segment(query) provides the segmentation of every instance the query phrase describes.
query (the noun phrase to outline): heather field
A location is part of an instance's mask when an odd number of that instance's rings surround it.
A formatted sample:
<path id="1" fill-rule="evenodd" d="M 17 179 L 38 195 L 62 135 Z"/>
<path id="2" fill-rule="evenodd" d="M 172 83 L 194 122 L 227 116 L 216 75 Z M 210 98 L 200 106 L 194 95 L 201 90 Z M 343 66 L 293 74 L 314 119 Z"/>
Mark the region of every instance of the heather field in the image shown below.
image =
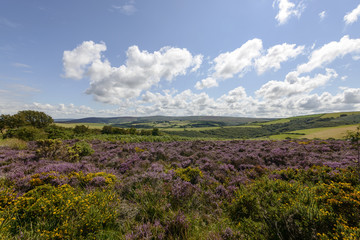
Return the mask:
<path id="1" fill-rule="evenodd" d="M 346 141 L 207 141 L 132 143 L 68 140 L 41 140 L 24 145 L 14 144 L 0 148 L 0 239 L 7 239 L 360 239 L 360 189 L 356 150 Z"/>

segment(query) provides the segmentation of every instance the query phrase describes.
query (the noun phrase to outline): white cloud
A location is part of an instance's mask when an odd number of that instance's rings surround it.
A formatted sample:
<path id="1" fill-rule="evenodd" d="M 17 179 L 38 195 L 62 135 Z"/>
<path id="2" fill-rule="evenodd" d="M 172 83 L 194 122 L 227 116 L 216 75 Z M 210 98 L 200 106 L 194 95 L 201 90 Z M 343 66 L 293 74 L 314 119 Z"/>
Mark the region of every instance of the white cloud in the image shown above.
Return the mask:
<path id="1" fill-rule="evenodd" d="M 229 92 L 229 93 L 222 96 L 220 98 L 221 101 L 225 101 L 226 103 L 231 104 L 238 102 L 247 98 L 247 96 L 246 92 L 244 88 L 240 86 L 230 91 Z"/>
<path id="2" fill-rule="evenodd" d="M 196 55 L 195 57 L 194 55 L 193 63 L 194 67 L 191 70 L 191 72 L 196 72 L 200 67 L 203 61 L 203 55 Z"/>
<path id="3" fill-rule="evenodd" d="M 348 35 L 343 36 L 339 42 L 334 41 L 327 44 L 318 49 L 313 51 L 310 57 L 308 62 L 301 65 L 297 67 L 298 73 L 305 73 L 310 72 L 317 68 L 323 67 L 328 64 L 335 60 L 336 58 L 343 57 L 348 54 L 353 53 L 360 53 L 360 39 L 350 39 Z"/>
<path id="4" fill-rule="evenodd" d="M 192 72 L 199 68 L 202 61 L 202 55 L 193 56 L 187 49 L 165 47 L 152 53 L 145 51 L 140 51 L 137 46 L 128 47 L 126 64 L 119 67 L 112 67 L 109 61 L 101 59 L 100 52 L 106 50 L 105 44 L 95 44 L 92 42 L 84 42 L 83 44 L 72 51 L 64 51 L 64 62 L 65 76 L 77 79 L 84 77 L 85 71 L 90 80 L 90 86 L 85 92 L 94 96 L 95 100 L 106 103 L 117 104 L 121 103 L 122 99 L 138 97 L 143 90 L 146 90 L 159 83 L 162 78 L 171 81 L 177 76 L 186 74 L 191 67 Z M 68 64 L 76 62 L 75 65 Z"/>
<path id="5" fill-rule="evenodd" d="M 120 6 L 114 5 L 112 7 L 113 9 L 118 10 L 124 14 L 129 15 L 130 15 L 134 14 L 137 10 L 137 8 L 135 6 L 135 2 L 134 0 L 130 0 L 129 2 L 125 4 Z"/>
<path id="6" fill-rule="evenodd" d="M 275 18 L 277 18 L 276 19 L 280 25 L 284 24 L 293 16 L 300 17 L 305 7 L 304 6 L 301 1 L 298 5 L 296 5 L 292 2 L 288 0 L 275 0 L 273 6 L 276 2 L 278 5 L 279 11 Z"/>
<path id="7" fill-rule="evenodd" d="M 60 104 L 54 105 L 43 103 L 22 104 L 21 102 L 14 102 L 13 99 L 0 99 L 0 114 L 13 114 L 20 110 L 30 109 L 33 110 L 43 111 L 55 118 L 79 118 L 93 116 L 101 117 L 118 116 L 138 116 L 161 115 L 173 116 L 200 115 L 258 117 L 284 117 L 316 113 L 339 111 L 360 111 L 360 88 L 340 88 L 338 93 L 334 95 L 327 92 L 320 94 L 313 94 L 309 95 L 307 92 L 290 96 L 286 98 L 274 99 L 269 98 L 259 99 L 255 99 L 247 95 L 244 88 L 241 86 L 231 90 L 227 93 L 216 99 L 212 98 L 204 92 L 196 94 L 189 90 L 178 93 L 175 91 L 163 91 L 163 93 L 154 93 L 147 91 L 141 95 L 141 100 L 134 100 L 124 99 L 122 103 L 117 108 L 96 110 L 86 106 L 77 106 L 73 104 Z M 9 96 L 8 91 L 0 89 L 0 94 L 6 94 L 3 96 Z"/>
<path id="8" fill-rule="evenodd" d="M 69 78 L 76 79 L 78 80 L 83 78 L 87 66 L 96 60 L 100 62 L 101 56 L 101 52 L 106 51 L 106 47 L 105 43 L 96 44 L 92 41 L 84 41 L 81 45 L 77 46 L 74 50 L 70 51 L 64 51 L 63 56 L 63 64 L 65 73 L 64 77 Z"/>
<path id="9" fill-rule="evenodd" d="M 211 77 L 207 77 L 209 78 L 203 79 L 202 80 L 197 82 L 195 86 L 196 89 L 200 90 L 206 88 L 217 87 L 218 85 L 217 81 L 215 81 L 217 80 Z"/>
<path id="10" fill-rule="evenodd" d="M 218 86 L 218 81 L 234 77 L 234 75 L 239 74 L 238 77 L 242 77 L 246 72 L 255 68 L 259 75 L 271 69 L 278 70 L 280 69 L 282 63 L 296 57 L 303 52 L 304 46 L 296 46 L 296 44 L 289 44 L 285 43 L 273 46 L 264 51 L 261 39 L 253 38 L 255 39 L 249 40 L 240 47 L 231 52 L 222 53 L 216 57 L 213 61 L 212 73 L 206 78 L 196 83 L 195 88 L 200 89 Z"/>
<path id="11" fill-rule="evenodd" d="M 27 69 L 31 68 L 31 66 L 26 64 L 20 63 L 16 63 L 18 62 L 14 63 L 13 62 L 12 66 L 20 68 L 29 68 Z"/>
<path id="12" fill-rule="evenodd" d="M 262 74 L 266 71 L 270 69 L 279 70 L 280 68 L 280 64 L 283 62 L 287 61 L 292 58 L 294 58 L 303 52 L 304 48 L 304 46 L 300 46 L 296 47 L 296 44 L 289 44 L 285 43 L 280 45 L 276 45 L 268 49 L 266 55 L 262 56 L 255 61 L 255 66 L 257 70 L 258 74 Z"/>
<path id="13" fill-rule="evenodd" d="M 243 74 L 247 69 L 253 65 L 254 59 L 261 55 L 262 45 L 262 41 L 256 38 L 248 41 L 239 48 L 235 49 L 234 51 L 230 52 L 223 53 L 214 59 L 215 64 L 214 69 L 215 71 L 213 75 L 216 78 L 220 78 L 225 79 L 232 78 L 236 74 Z"/>
<path id="14" fill-rule="evenodd" d="M 357 7 L 350 12 L 348 13 L 344 16 L 344 20 L 346 24 L 351 24 L 357 21 L 360 15 L 360 3 Z"/>
<path id="15" fill-rule="evenodd" d="M 326 74 L 317 74 L 312 78 L 309 76 L 300 77 L 296 71 L 288 73 L 286 77 L 285 81 L 276 81 L 272 80 L 263 85 L 260 89 L 256 91 L 256 95 L 268 99 L 278 99 L 286 97 L 290 97 L 296 95 L 310 92 L 316 88 L 325 85 L 329 80 L 338 77 L 337 73 L 332 69 L 326 69 Z"/>
<path id="16" fill-rule="evenodd" d="M 343 94 L 343 101 L 344 103 L 353 104 L 359 104 L 360 102 L 360 89 L 350 88 L 344 88 L 346 87 L 340 89 L 344 90 L 343 91 L 342 96 Z"/>
<path id="17" fill-rule="evenodd" d="M 360 56 L 358 55 L 354 56 L 353 57 L 354 62 L 355 61 L 360 60 Z"/>
<path id="18" fill-rule="evenodd" d="M 323 11 L 319 13 L 319 16 L 321 21 L 325 19 L 323 18 L 325 18 L 327 14 L 326 15 L 326 11 Z"/>

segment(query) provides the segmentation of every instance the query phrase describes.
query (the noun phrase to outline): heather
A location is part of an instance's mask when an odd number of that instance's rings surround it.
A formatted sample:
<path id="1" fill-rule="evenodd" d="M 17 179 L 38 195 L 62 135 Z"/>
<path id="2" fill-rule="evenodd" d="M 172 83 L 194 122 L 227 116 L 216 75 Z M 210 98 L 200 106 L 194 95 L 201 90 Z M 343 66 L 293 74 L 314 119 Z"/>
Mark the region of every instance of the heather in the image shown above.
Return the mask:
<path id="1" fill-rule="evenodd" d="M 201 141 L 135 142 L 90 140 L 46 140 L 27 142 L 27 147 L 18 148 L 11 145 L 0 146 L 0 239 L 7 239 L 360 239 L 360 190 L 357 148 L 352 142 L 338 140 L 318 141 L 267 141 L 263 140 Z"/>

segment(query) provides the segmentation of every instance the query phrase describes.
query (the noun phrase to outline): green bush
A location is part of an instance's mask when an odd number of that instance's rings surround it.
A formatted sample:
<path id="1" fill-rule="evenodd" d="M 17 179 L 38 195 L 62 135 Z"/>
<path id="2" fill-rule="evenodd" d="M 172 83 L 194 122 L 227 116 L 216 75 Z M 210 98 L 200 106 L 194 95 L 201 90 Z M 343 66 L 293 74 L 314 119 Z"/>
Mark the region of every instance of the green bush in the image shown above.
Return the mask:
<path id="1" fill-rule="evenodd" d="M 119 202 L 112 191 L 101 191 L 97 190 L 88 193 L 80 192 L 68 185 L 64 185 L 57 187 L 49 185 L 43 185 L 37 187 L 18 198 L 14 202 L 8 213 L 11 217 L 8 226 L 8 231 L 14 236 L 21 234 L 30 232 L 37 237 L 31 236 L 37 239 L 97 239 L 97 234 L 106 230 L 119 228 L 117 220 L 119 215 L 115 207 Z"/>
<path id="2" fill-rule="evenodd" d="M 40 140 L 36 142 L 37 147 L 36 152 L 36 156 L 39 158 L 48 158 L 56 160 L 61 160 L 66 161 L 73 162 L 80 161 L 81 157 L 88 156 L 94 153 L 94 151 L 88 142 L 81 141 L 76 143 L 72 146 L 67 145 L 58 139 L 47 139 L 45 140 Z"/>
<path id="3" fill-rule="evenodd" d="M 193 168 L 189 166 L 190 167 L 184 168 L 179 168 L 175 170 L 176 175 L 182 179 L 182 180 L 187 181 L 193 184 L 196 184 L 199 178 L 204 176 L 203 175 L 203 174 L 199 168 Z"/>
<path id="4" fill-rule="evenodd" d="M 21 127 L 16 129 L 12 129 L 8 130 L 4 136 L 6 138 L 15 138 L 13 137 L 26 141 L 31 141 L 48 138 L 44 130 L 40 129 L 30 126 L 24 126 L 26 127 Z"/>

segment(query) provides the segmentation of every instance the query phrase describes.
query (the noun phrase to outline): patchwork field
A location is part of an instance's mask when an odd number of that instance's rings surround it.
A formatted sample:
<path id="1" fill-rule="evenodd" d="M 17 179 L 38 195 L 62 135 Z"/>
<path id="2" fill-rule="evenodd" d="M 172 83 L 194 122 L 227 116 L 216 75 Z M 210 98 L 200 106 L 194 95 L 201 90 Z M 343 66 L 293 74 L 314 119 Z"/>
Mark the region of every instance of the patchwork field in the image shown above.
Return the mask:
<path id="1" fill-rule="evenodd" d="M 344 139 L 348 131 L 355 131 L 356 129 L 359 125 L 357 124 L 355 125 L 349 125 L 333 127 L 325 128 L 317 128 L 300 130 L 294 131 L 287 133 L 276 135 L 269 136 L 269 139 L 279 140 L 283 140 L 287 138 L 298 139 L 304 138 L 311 139 L 327 139 L 331 138 L 338 139 Z"/>

